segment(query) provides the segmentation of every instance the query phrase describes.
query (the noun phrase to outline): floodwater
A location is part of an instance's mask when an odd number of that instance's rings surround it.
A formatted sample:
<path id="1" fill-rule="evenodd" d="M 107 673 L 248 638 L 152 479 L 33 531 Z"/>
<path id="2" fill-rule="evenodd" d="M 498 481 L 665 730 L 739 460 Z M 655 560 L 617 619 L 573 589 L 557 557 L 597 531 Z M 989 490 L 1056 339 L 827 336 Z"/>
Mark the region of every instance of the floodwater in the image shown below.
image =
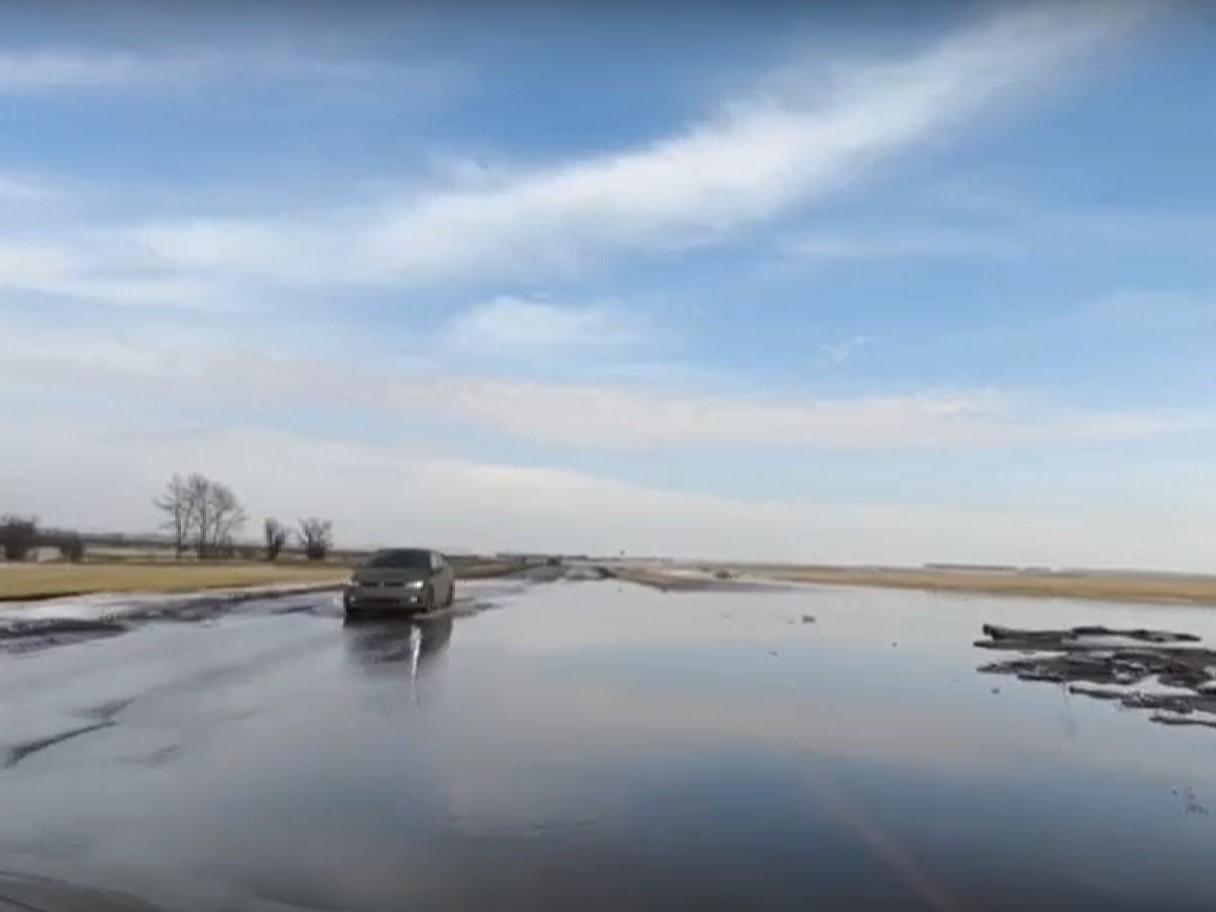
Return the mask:
<path id="1" fill-rule="evenodd" d="M 1212 909 L 1216 901 L 1210 854 L 1216 826 L 1216 731 L 1155 725 L 1145 714 L 1069 694 L 1065 687 L 977 673 L 994 656 L 972 645 L 984 622 L 1026 627 L 1151 626 L 1196 633 L 1216 643 L 1216 611 L 837 588 L 665 593 L 613 581 L 464 586 L 464 612 L 435 621 L 344 624 L 329 594 L 250 602 L 193 622 L 152 619 L 113 635 L 0 656 L 0 894 L 39 909 L 294 910 L 507 909 Z"/>

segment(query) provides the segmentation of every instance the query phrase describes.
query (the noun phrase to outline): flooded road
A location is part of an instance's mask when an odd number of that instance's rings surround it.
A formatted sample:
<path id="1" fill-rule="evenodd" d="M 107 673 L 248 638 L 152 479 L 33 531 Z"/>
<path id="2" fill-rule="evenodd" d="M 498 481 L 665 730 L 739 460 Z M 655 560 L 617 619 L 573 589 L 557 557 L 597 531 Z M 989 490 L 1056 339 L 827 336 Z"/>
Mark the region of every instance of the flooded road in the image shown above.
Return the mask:
<path id="1" fill-rule="evenodd" d="M 245 604 L 187 622 L 155 618 L 88 640 L 0 654 L 0 895 L 36 909 L 319 910 L 635 908 L 639 909 L 1212 909 L 1216 888 L 1208 859 L 1216 825 L 1216 731 L 1153 724 L 1145 714 L 1069 693 L 1065 686 L 976 673 L 992 656 L 973 645 L 984 622 L 1024 627 L 1151 626 L 1190 632 L 1216 644 L 1216 611 L 824 587 L 668 593 L 608 580 L 466 585 L 457 615 L 421 623 L 377 622 L 344 625 L 331 595 L 301 595 Z"/>

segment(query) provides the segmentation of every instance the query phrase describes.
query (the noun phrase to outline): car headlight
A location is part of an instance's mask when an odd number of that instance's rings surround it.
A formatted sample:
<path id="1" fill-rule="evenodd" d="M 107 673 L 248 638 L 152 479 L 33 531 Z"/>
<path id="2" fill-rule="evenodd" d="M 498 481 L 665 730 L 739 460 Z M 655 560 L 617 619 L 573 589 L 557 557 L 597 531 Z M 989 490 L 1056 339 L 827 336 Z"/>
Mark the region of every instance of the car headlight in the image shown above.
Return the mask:
<path id="1" fill-rule="evenodd" d="M 424 585 L 424 580 L 415 580 L 404 583 L 405 588 L 416 590 L 422 589 Z"/>

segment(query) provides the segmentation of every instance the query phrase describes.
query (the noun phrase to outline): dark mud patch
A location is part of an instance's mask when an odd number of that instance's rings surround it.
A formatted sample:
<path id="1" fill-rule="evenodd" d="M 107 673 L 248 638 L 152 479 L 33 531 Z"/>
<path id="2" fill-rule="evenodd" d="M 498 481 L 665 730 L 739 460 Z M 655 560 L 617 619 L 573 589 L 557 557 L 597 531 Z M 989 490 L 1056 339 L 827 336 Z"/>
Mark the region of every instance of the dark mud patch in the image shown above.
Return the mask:
<path id="1" fill-rule="evenodd" d="M 154 767 L 159 767 L 168 764 L 177 758 L 182 753 L 182 745 L 178 744 L 172 744 L 157 750 L 146 756 L 142 762 L 145 766 Z"/>
<path id="2" fill-rule="evenodd" d="M 986 637 L 974 643 L 978 648 L 1017 651 L 1020 657 L 981 665 L 978 670 L 983 673 L 1009 675 L 1025 681 L 1051 682 L 1065 686 L 1071 694 L 1118 703 L 1125 708 L 1150 712 L 1150 719 L 1161 724 L 1216 728 L 1216 651 L 1197 645 L 1199 638 L 1187 633 L 1146 629 L 1112 629 L 1100 626 L 1078 627 L 1060 630 L 1025 630 L 987 625 L 982 628 Z"/>
<path id="3" fill-rule="evenodd" d="M 79 714 L 87 718 L 92 718 L 104 721 L 111 721 L 134 702 L 134 698 L 122 698 L 108 701 L 85 709 Z"/>
<path id="4" fill-rule="evenodd" d="M 316 605 L 312 603 L 303 603 L 301 604 L 292 604 L 272 609 L 270 613 L 276 615 L 284 615 L 302 613 L 312 613 L 316 610 Z"/>
<path id="5" fill-rule="evenodd" d="M 123 618 L 128 620 L 149 621 L 201 622 L 215 619 L 248 602 L 290 598 L 305 595 L 337 591 L 341 588 L 341 584 L 327 584 L 314 587 L 293 588 L 280 590 L 252 590 L 248 592 L 227 592 L 220 595 L 201 595 L 197 598 L 173 599 L 161 604 L 153 604 L 134 610 L 124 610 Z M 312 602 L 302 605 L 291 605 L 279 608 L 271 613 L 291 613 L 312 610 L 315 606 Z"/>
<path id="6" fill-rule="evenodd" d="M 148 904 L 130 895 L 114 890 L 99 890 L 62 881 L 23 873 L 0 872 L 0 908 L 16 910 L 71 912 L 158 912 L 158 908 Z"/>
<path id="7" fill-rule="evenodd" d="M 48 748 L 74 738 L 93 732 L 110 727 L 116 724 L 113 719 L 108 719 L 99 722 L 67 730 L 45 738 L 25 742 L 12 747 L 9 752 L 4 764 L 4 768 L 13 768 L 30 756 Z"/>
<path id="8" fill-rule="evenodd" d="M 0 651 L 14 653 L 28 652 L 53 646 L 118 635 L 126 631 L 128 626 L 115 620 L 99 619 L 49 618 L 45 619 L 13 620 L 0 623 Z"/>

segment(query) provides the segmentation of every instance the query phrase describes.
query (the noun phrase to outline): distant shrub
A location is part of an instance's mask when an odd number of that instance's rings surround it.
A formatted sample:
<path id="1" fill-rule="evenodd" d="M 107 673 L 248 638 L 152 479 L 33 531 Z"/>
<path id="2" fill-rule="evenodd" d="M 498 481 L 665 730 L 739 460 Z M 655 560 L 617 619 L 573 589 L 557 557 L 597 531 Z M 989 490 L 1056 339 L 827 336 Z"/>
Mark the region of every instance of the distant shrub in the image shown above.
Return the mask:
<path id="1" fill-rule="evenodd" d="M 85 545 L 79 533 L 70 533 L 61 537 L 57 543 L 58 549 L 61 559 L 76 563 L 82 562 L 85 555 Z"/>
<path id="2" fill-rule="evenodd" d="M 6 561 L 22 561 L 27 559 L 38 543 L 38 517 L 6 514 L 0 517 L 0 547 Z"/>
<path id="3" fill-rule="evenodd" d="M 312 517 L 300 520 L 299 536 L 302 550 L 306 558 L 310 560 L 324 560 L 332 546 L 332 521 Z"/>

